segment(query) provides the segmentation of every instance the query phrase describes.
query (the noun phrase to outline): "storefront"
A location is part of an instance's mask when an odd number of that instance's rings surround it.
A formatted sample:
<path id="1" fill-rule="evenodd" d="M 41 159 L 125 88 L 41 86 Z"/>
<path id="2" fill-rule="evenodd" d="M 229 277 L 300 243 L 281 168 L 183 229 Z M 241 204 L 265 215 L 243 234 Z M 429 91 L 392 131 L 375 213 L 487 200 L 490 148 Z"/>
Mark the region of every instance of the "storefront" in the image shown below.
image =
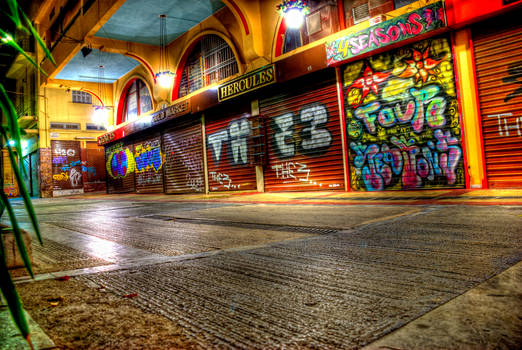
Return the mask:
<path id="1" fill-rule="evenodd" d="M 485 170 L 488 188 L 522 188 L 522 90 L 521 86 L 522 66 L 522 26 L 520 22 L 522 11 L 518 10 L 476 26 L 472 28 L 473 48 L 475 61 L 478 96 L 480 108 L 480 120 L 482 127 L 482 140 L 484 156 Z"/>
<path id="2" fill-rule="evenodd" d="M 260 111 L 266 130 L 266 139 L 267 161 L 264 171 L 265 191 L 344 190 L 344 172 L 343 168 L 341 130 L 335 71 L 334 69 L 327 69 L 280 85 L 275 89 L 270 89 L 270 92 L 277 91 L 262 98 L 259 103 Z"/>

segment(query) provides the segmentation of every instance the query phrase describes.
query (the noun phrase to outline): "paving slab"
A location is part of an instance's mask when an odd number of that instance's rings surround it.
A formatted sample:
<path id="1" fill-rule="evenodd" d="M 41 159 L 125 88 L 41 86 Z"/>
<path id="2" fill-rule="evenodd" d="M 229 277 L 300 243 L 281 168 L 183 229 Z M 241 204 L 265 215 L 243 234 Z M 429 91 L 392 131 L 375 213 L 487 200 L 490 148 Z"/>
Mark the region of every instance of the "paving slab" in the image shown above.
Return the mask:
<path id="1" fill-rule="evenodd" d="M 522 262 L 485 282 L 397 330 L 365 347 L 361 350 L 410 349 L 499 349 L 518 349 L 522 343 Z"/>
<path id="2" fill-rule="evenodd" d="M 13 320 L 9 311 L 6 306 L 0 306 L 0 350 L 30 350 L 30 347 L 18 330 Z M 48 350 L 56 348 L 53 341 L 46 335 L 38 325 L 30 316 L 26 311 L 25 314 L 28 322 L 31 335 L 31 340 L 35 349 L 38 350 Z"/>

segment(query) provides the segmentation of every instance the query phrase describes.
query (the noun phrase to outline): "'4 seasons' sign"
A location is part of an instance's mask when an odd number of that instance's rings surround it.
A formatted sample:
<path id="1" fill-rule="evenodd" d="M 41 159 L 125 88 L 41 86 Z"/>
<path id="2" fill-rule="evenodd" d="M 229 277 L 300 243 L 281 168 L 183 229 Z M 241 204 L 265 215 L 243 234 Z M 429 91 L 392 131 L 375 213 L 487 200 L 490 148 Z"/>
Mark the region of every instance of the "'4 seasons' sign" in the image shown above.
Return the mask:
<path id="1" fill-rule="evenodd" d="M 445 14 L 443 2 L 439 1 L 405 14 L 352 34 L 325 43 L 328 65 L 334 65 L 342 62 L 346 60 L 399 42 L 408 39 L 442 28 L 446 26 Z"/>

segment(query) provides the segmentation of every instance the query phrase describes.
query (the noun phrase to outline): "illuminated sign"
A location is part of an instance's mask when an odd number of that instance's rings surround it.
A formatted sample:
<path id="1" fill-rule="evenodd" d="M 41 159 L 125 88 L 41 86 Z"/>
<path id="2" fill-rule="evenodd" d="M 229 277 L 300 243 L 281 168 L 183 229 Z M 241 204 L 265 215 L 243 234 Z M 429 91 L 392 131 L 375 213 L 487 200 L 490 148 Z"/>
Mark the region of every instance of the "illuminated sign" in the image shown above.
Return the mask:
<path id="1" fill-rule="evenodd" d="M 333 65 L 344 61 L 384 47 L 446 27 L 445 10 L 441 1 L 426 6 L 376 25 L 355 33 L 325 43 L 327 59 L 327 65 Z"/>
<path id="2" fill-rule="evenodd" d="M 238 78 L 219 86 L 218 91 L 218 98 L 219 102 L 229 99 L 265 86 L 276 82 L 275 67 L 274 65 L 269 65 L 244 75 Z"/>
<path id="3" fill-rule="evenodd" d="M 114 140 L 115 136 L 116 135 L 112 132 L 109 132 L 109 133 L 102 135 L 98 137 L 98 145 L 102 145 L 108 143 L 113 140 Z"/>

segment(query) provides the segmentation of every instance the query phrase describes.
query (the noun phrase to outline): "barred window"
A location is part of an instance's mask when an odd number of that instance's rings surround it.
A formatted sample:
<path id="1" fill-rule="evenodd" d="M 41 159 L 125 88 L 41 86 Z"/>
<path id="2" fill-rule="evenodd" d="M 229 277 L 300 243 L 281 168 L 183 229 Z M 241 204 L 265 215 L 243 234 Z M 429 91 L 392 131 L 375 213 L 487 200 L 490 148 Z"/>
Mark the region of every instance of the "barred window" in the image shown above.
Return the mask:
<path id="1" fill-rule="evenodd" d="M 136 118 L 140 115 L 148 112 L 153 109 L 152 102 L 149 90 L 147 86 L 143 81 L 139 79 L 135 79 L 130 86 L 126 92 L 123 102 L 123 113 L 121 122 L 137 119 Z"/>
<path id="2" fill-rule="evenodd" d="M 205 35 L 197 44 L 189 55 L 185 64 L 180 82 L 179 93 L 179 97 L 184 96 L 203 87 L 222 80 L 237 73 L 238 73 L 238 66 L 232 50 L 229 46 L 223 39 L 216 35 Z"/>
<path id="3" fill-rule="evenodd" d="M 91 94 L 88 93 L 83 91 L 78 91 L 74 90 L 73 92 L 72 90 L 72 101 L 73 103 L 92 104 L 92 98 Z"/>

